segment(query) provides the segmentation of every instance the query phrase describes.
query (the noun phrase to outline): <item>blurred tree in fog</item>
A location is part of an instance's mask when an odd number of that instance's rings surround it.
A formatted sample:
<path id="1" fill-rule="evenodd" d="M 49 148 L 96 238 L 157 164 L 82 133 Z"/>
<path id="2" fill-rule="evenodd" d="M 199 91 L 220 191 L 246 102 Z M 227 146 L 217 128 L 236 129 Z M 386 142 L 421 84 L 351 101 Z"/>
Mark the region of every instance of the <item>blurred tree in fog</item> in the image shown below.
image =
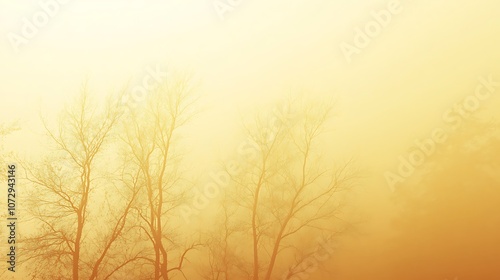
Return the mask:
<path id="1" fill-rule="evenodd" d="M 350 162 L 338 164 L 340 159 L 326 160 L 320 156 L 325 154 L 330 144 L 324 145 L 321 136 L 327 128 L 327 122 L 331 114 L 331 108 L 322 104 L 300 104 L 289 102 L 281 114 L 268 115 L 260 114 L 246 127 L 247 135 L 251 141 L 240 147 L 240 154 L 246 158 L 239 166 L 227 166 L 227 173 L 231 178 L 232 184 L 221 208 L 222 235 L 211 249 L 212 258 L 220 261 L 211 263 L 210 275 L 218 276 L 206 279 L 291 279 L 296 275 L 304 272 L 304 268 L 296 265 L 301 256 L 307 256 L 310 250 L 318 245 L 313 243 L 321 235 L 333 235 L 343 230 L 347 225 L 341 218 L 342 192 L 348 189 L 354 182 L 357 173 Z M 312 242 L 306 240 L 312 236 Z"/>
<path id="2" fill-rule="evenodd" d="M 28 187 L 26 219 L 34 230 L 22 237 L 23 265 L 35 279 L 169 279 L 178 274 L 183 275 L 189 253 L 199 247 L 198 243 L 188 243 L 186 236 L 178 233 L 193 235 L 176 229 L 177 209 L 185 200 L 190 185 L 184 174 L 182 163 L 183 157 L 179 142 L 182 130 L 194 114 L 192 107 L 196 99 L 193 94 L 189 78 L 179 78 L 165 83 L 148 91 L 144 101 L 133 108 L 123 108 L 128 104 L 117 104 L 110 101 L 103 106 L 92 102 L 86 86 L 73 106 L 68 106 L 61 115 L 55 129 L 50 128 L 48 120 L 43 122 L 54 151 L 38 162 L 23 162 L 26 180 L 32 184 Z"/>
<path id="3" fill-rule="evenodd" d="M 270 115 L 260 114 L 245 127 L 249 141 L 239 147 L 239 154 L 245 158 L 236 166 L 227 166 L 226 179 L 231 186 L 223 195 L 218 218 L 209 228 L 210 238 L 200 243 L 202 232 L 192 232 L 185 228 L 181 206 L 192 199 L 190 175 L 184 159 L 186 128 L 194 115 L 195 98 L 190 78 L 176 77 L 148 91 L 143 102 L 127 110 L 108 102 L 102 106 L 92 102 L 85 87 L 75 104 L 66 107 L 54 129 L 45 119 L 44 124 L 53 150 L 41 160 L 23 162 L 23 171 L 28 183 L 26 196 L 27 214 L 24 219 L 31 229 L 22 236 L 22 264 L 34 279 L 184 279 L 200 270 L 206 279 L 297 279 L 313 270 L 310 266 L 304 266 L 304 260 L 317 255 L 318 238 L 343 232 L 350 225 L 342 219 L 343 192 L 351 187 L 356 180 L 357 173 L 350 161 L 343 162 L 325 157 L 331 144 L 324 136 L 332 109 L 322 104 L 288 102 L 283 111 Z M 332 257 L 333 251 L 327 248 L 321 261 Z M 195 266 L 189 259 L 195 259 L 205 266 Z"/>
<path id="4" fill-rule="evenodd" d="M 123 200 L 110 206 L 107 191 L 116 190 L 112 178 L 103 179 L 105 172 L 104 156 L 107 148 L 106 143 L 121 114 L 109 103 L 103 107 L 93 103 L 85 86 L 77 101 L 62 113 L 55 129 L 51 129 L 48 122 L 44 120 L 45 128 L 53 147 L 52 152 L 41 161 L 23 163 L 23 171 L 30 185 L 26 187 L 27 191 L 25 200 L 27 205 L 25 220 L 33 230 L 28 230 L 21 240 L 22 244 L 23 266 L 30 271 L 34 279 L 96 279 L 101 272 L 112 271 L 123 258 L 112 259 L 108 257 L 116 247 L 115 244 L 122 235 L 130 209 L 137 193 L 136 189 L 122 188 L 113 195 L 124 195 Z"/>
<path id="5" fill-rule="evenodd" d="M 500 256 L 500 137 L 499 123 L 471 121 L 460 130 L 450 134 L 446 143 L 437 147 L 436 153 L 426 162 L 426 166 L 412 180 L 399 188 L 397 197 L 402 211 L 395 225 L 399 233 L 387 250 L 393 267 L 388 269 L 392 275 L 383 275 L 389 279 L 455 279 L 500 279 L 500 267 L 498 263 Z"/>
<path id="6" fill-rule="evenodd" d="M 189 243 L 186 235 L 194 235 L 177 228 L 180 206 L 186 201 L 188 192 L 191 184 L 186 177 L 184 167 L 181 140 L 184 128 L 194 115 L 193 107 L 196 101 L 192 91 L 192 83 L 188 77 L 177 77 L 164 83 L 154 90 L 150 91 L 143 105 L 133 109 L 125 124 L 122 138 L 125 144 L 124 158 L 128 169 L 137 173 L 137 177 L 130 177 L 131 181 L 137 181 L 141 187 L 139 198 L 141 203 L 134 207 L 136 231 L 138 239 L 132 241 L 140 245 L 144 252 L 141 256 L 144 262 L 141 277 L 148 279 L 170 279 L 177 274 L 183 275 L 189 253 L 198 247 L 198 243 Z"/>

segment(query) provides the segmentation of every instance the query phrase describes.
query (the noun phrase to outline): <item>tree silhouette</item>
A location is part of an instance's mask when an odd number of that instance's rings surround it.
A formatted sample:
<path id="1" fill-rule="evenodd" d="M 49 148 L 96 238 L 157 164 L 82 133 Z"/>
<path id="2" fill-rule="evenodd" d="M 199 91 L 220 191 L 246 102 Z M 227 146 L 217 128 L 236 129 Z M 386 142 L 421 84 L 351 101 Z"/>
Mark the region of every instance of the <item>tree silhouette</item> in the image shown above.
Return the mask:
<path id="1" fill-rule="evenodd" d="M 290 102 L 284 107 L 296 114 L 288 119 L 278 115 L 271 116 L 259 115 L 246 129 L 250 142 L 240 149 L 249 159 L 242 164 L 241 171 L 231 177 L 234 187 L 231 199 L 224 203 L 237 203 L 237 209 L 232 211 L 238 217 L 249 222 L 243 225 L 232 224 L 234 230 L 240 231 L 236 237 L 224 242 L 231 242 L 229 247 L 240 248 L 242 243 L 251 249 L 250 271 L 245 271 L 245 267 L 241 266 L 240 278 L 250 274 L 250 279 L 273 279 L 294 265 L 287 257 L 280 258 L 286 251 L 291 256 L 304 253 L 300 239 L 303 234 L 316 234 L 331 233 L 339 230 L 346 225 L 340 217 L 342 192 L 349 188 L 354 182 L 356 174 L 350 161 L 336 166 L 324 166 L 318 154 L 322 154 L 320 137 L 325 130 L 332 108 L 318 104 L 297 104 Z M 240 240 L 249 240 L 248 244 Z M 221 219 L 228 219 L 223 214 Z M 234 173 L 228 169 L 228 174 Z"/>
<path id="2" fill-rule="evenodd" d="M 113 184 L 110 180 L 99 181 L 105 174 L 102 170 L 103 156 L 106 152 L 105 144 L 121 116 L 109 103 L 102 109 L 91 102 L 90 94 L 85 86 L 74 106 L 69 106 L 62 114 L 56 129 L 49 128 L 48 121 L 43 121 L 50 140 L 56 148 L 46 159 L 36 163 L 23 163 L 23 169 L 30 184 L 27 210 L 30 215 L 32 226 L 38 229 L 22 239 L 25 264 L 34 266 L 33 273 L 35 278 L 70 279 L 78 279 L 83 278 L 96 279 L 113 245 L 121 235 L 132 205 L 137 193 L 137 189 L 124 190 L 129 192 L 125 205 L 115 216 L 114 225 L 109 226 L 103 219 L 109 212 L 103 213 L 105 188 L 111 188 Z M 96 233 L 96 228 L 104 224 L 101 235 Z"/>
<path id="3" fill-rule="evenodd" d="M 193 106 L 196 99 L 193 95 L 190 80 L 186 77 L 181 77 L 166 82 L 150 92 L 144 105 L 138 107 L 133 110 L 124 128 L 125 132 L 122 138 L 126 146 L 125 154 L 129 155 L 127 162 L 130 169 L 136 170 L 141 190 L 139 198 L 142 204 L 135 206 L 134 210 L 138 217 L 136 224 L 139 229 L 139 236 L 145 236 L 153 254 L 147 254 L 143 257 L 153 268 L 153 279 L 170 279 L 175 272 L 182 275 L 188 254 L 197 247 L 198 243 L 188 244 L 185 248 L 179 249 L 185 244 L 180 244 L 176 241 L 175 224 L 176 214 L 179 207 L 186 199 L 189 183 L 182 170 L 182 156 L 179 141 L 183 127 L 189 122 L 193 115 Z"/>

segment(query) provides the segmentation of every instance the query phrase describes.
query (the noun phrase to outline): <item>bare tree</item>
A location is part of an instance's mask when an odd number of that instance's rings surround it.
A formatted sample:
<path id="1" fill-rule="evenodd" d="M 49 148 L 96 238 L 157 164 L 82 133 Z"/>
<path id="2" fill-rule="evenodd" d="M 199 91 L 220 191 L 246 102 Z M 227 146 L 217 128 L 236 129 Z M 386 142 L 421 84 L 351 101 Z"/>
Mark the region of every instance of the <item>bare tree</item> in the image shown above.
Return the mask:
<path id="1" fill-rule="evenodd" d="M 342 192 L 350 187 L 357 175 L 350 161 L 335 165 L 324 166 L 319 155 L 327 151 L 331 146 L 321 144 L 320 135 L 324 133 L 332 108 L 319 104 L 302 105 L 298 110 L 295 103 L 291 102 L 286 107 L 295 112 L 292 118 L 283 118 L 272 116 L 259 115 L 254 122 L 247 127 L 247 134 L 251 141 L 241 149 L 248 159 L 238 174 L 231 176 L 235 186 L 233 201 L 239 205 L 238 216 L 248 221 L 248 231 L 240 231 L 240 240 L 250 238 L 248 245 L 251 249 L 251 277 L 255 280 L 263 279 L 269 280 L 277 276 L 277 268 L 285 270 L 295 263 L 287 264 L 288 258 L 280 258 L 287 249 L 290 254 L 302 254 L 300 244 L 304 244 L 299 240 L 303 234 L 331 234 L 346 226 L 340 216 Z"/>
<path id="2" fill-rule="evenodd" d="M 50 140 L 55 146 L 53 153 L 40 163 L 23 163 L 27 181 L 32 183 L 29 194 L 29 207 L 30 221 L 37 231 L 29 233 L 27 238 L 23 238 L 23 247 L 26 257 L 24 262 L 33 264 L 35 277 L 56 277 L 60 279 L 79 279 L 83 278 L 96 279 L 107 255 L 116 241 L 121 236 L 137 193 L 137 186 L 125 189 L 124 206 L 120 208 L 120 202 L 114 205 L 115 209 L 120 209 L 112 215 L 108 212 L 103 213 L 100 206 L 105 204 L 105 189 L 113 186 L 112 180 L 100 180 L 105 173 L 101 170 L 104 166 L 102 157 L 106 155 L 105 143 L 110 136 L 121 115 L 108 103 L 103 109 L 92 102 L 85 86 L 75 105 L 67 108 L 61 117 L 56 130 L 49 128 L 48 121 L 43 121 Z M 106 216 L 111 216 L 111 220 L 105 220 Z M 102 229 L 97 233 L 96 228 Z M 100 239 L 104 236 L 105 240 Z"/>
<path id="3" fill-rule="evenodd" d="M 130 167 L 137 170 L 141 186 L 140 200 L 144 203 L 133 208 L 139 217 L 138 223 L 142 235 L 146 237 L 152 248 L 152 255 L 143 256 L 154 269 L 154 279 L 169 279 L 174 272 L 182 274 L 187 260 L 188 253 L 196 248 L 199 244 L 192 244 L 182 248 L 183 244 L 176 240 L 175 223 L 177 209 L 184 202 L 189 184 L 182 169 L 182 156 L 179 141 L 183 128 L 193 116 L 192 108 L 196 98 L 193 98 L 191 84 L 189 78 L 179 78 L 172 81 L 168 81 L 149 93 L 144 106 L 139 106 L 133 110 L 127 122 L 123 139 L 127 147 L 126 154 L 132 155 L 128 163 Z"/>
<path id="4" fill-rule="evenodd" d="M 249 274 L 245 274 L 245 264 L 238 256 L 238 249 L 235 245 L 240 236 L 240 232 L 245 229 L 242 224 L 237 222 L 236 212 L 234 207 L 234 203 L 230 202 L 231 197 L 225 194 L 219 208 L 218 215 L 220 215 L 220 222 L 212 228 L 205 243 L 208 251 L 208 265 L 200 267 L 204 279 L 213 280 L 249 279 Z"/>

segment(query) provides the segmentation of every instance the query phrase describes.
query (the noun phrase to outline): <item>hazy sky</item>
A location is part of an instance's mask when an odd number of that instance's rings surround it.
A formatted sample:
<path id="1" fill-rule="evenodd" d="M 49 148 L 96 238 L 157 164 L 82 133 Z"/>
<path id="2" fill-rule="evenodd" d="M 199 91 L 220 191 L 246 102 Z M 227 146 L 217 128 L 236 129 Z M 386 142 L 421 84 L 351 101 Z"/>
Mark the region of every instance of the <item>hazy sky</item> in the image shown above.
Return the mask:
<path id="1" fill-rule="evenodd" d="M 369 212 L 381 213 L 388 207 L 389 189 L 380 187 L 384 182 L 383 172 L 397 167 L 399 156 L 412 146 L 415 139 L 428 137 L 434 128 L 443 127 L 442 114 L 466 96 L 474 93 L 479 78 L 494 74 L 500 81 L 500 16 L 500 2 L 492 0 L 475 1 L 399 1 L 402 10 L 357 54 L 348 63 L 339 46 L 343 42 L 353 44 L 356 28 L 362 28 L 373 19 L 371 13 L 386 9 L 391 1 L 307 0 L 241 1 L 221 18 L 213 4 L 228 0 L 156 0 L 86 1 L 70 0 L 60 4 L 45 26 L 39 28 L 34 37 L 16 51 L 9 39 L 12 33 L 21 34 L 26 19 L 32 22 L 36 14 L 44 9 L 38 4 L 52 1 L 0 1 L 0 121 L 6 122 L 18 119 L 25 130 L 12 139 L 21 151 L 30 149 L 19 145 L 40 124 L 38 114 L 43 107 L 44 112 L 59 111 L 79 90 L 87 78 L 91 91 L 98 95 L 115 93 L 128 82 L 139 83 L 149 67 L 183 71 L 193 75 L 200 97 L 201 117 L 194 122 L 196 140 L 193 144 L 193 154 L 202 161 L 226 156 L 235 151 L 239 140 L 233 137 L 242 116 L 263 105 L 300 92 L 316 97 L 337 100 L 334 131 L 330 135 L 333 149 L 342 155 L 353 155 L 368 169 L 375 188 L 367 186 L 360 194 Z M 499 104 L 500 92 L 481 106 L 482 110 Z"/>
<path id="2" fill-rule="evenodd" d="M 481 5 L 467 1 L 421 3 L 416 1 L 400 1 L 401 12 L 393 16 L 387 27 L 347 63 L 339 46 L 343 41 L 352 45 L 356 27 L 363 28 L 372 20 L 371 12 L 386 9 L 389 1 L 243 1 L 221 19 L 214 5 L 217 1 L 75 1 L 60 4 L 47 23 L 16 53 L 9 39 L 9 33 L 21 34 L 26 19 L 33 23 L 36 14 L 43 10 L 38 1 L 0 1 L 0 20 L 0 61 L 0 93 L 2 97 L 0 116 L 3 120 L 21 119 L 26 125 L 37 124 L 40 101 L 47 110 L 57 110 L 76 93 L 87 78 L 92 91 L 99 95 L 115 92 L 127 82 L 138 83 L 145 74 L 147 66 L 192 73 L 199 85 L 198 89 L 204 110 L 203 120 L 199 120 L 200 130 L 209 143 L 223 143 L 239 122 L 241 114 L 255 107 L 301 91 L 308 95 L 324 96 L 337 100 L 338 128 L 335 138 L 339 145 L 364 157 L 368 154 L 390 164 L 394 158 L 386 155 L 387 148 L 401 153 L 418 137 L 423 136 L 441 123 L 442 113 L 474 90 L 478 78 L 498 71 L 499 39 L 491 35 L 499 25 L 497 1 L 483 1 Z"/>

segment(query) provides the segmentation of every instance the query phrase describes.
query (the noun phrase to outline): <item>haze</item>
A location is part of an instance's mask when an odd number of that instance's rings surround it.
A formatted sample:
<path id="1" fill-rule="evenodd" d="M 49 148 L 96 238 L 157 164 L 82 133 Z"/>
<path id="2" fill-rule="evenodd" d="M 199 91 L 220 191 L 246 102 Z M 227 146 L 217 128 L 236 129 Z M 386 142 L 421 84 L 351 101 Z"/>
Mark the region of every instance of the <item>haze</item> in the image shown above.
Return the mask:
<path id="1" fill-rule="evenodd" d="M 195 103 L 189 110 L 194 117 L 183 126 L 175 151 L 184 164 L 166 170 L 173 174 L 182 169 L 189 185 L 171 225 L 182 252 L 189 240 L 203 248 L 193 253 L 183 272 L 170 275 L 141 266 L 144 279 L 217 279 L 283 279 L 284 273 L 316 250 L 318 238 L 334 234 L 335 250 L 311 272 L 291 276 L 287 279 L 337 279 L 341 280 L 384 279 L 500 280 L 500 203 L 498 111 L 500 103 L 500 3 L 493 1 L 402 1 L 279 0 L 273 1 L 185 0 L 27 1 L 0 1 L 0 126 L 2 166 L 14 162 L 44 174 L 44 160 L 56 156 L 54 142 L 47 135 L 42 118 L 53 132 L 69 119 L 61 111 L 75 112 L 85 84 L 94 105 L 87 107 L 105 111 L 108 97 L 120 104 L 125 94 L 136 113 L 118 118 L 109 145 L 97 159 L 96 166 L 110 178 L 121 168 L 132 172 L 135 161 L 123 152 L 139 148 L 141 141 L 156 141 L 156 135 L 132 131 L 133 123 L 146 131 L 156 118 L 151 116 L 155 104 L 171 104 L 172 100 L 163 100 L 156 87 L 179 93 L 179 84 L 188 85 Z M 300 232 L 290 243 L 296 249 L 279 257 L 274 272 L 268 272 L 272 246 L 261 245 L 260 277 L 256 278 L 249 214 L 231 203 L 243 203 L 245 192 L 225 187 L 204 209 L 192 209 L 189 198 L 205 187 L 233 161 L 250 170 L 248 177 L 235 175 L 234 185 L 248 186 L 259 167 L 240 150 L 250 137 L 258 137 L 275 113 L 290 106 L 295 114 L 288 125 L 289 135 L 276 134 L 282 145 L 275 150 L 272 172 L 277 172 L 284 181 L 269 180 L 269 186 L 285 185 L 300 174 L 300 169 L 292 159 L 299 159 L 300 148 L 293 152 L 302 122 L 317 120 L 331 104 L 331 109 L 315 145 L 312 172 L 338 168 L 349 162 L 349 187 L 339 195 L 339 201 L 327 201 L 326 205 L 342 204 L 341 217 L 326 217 L 313 227 L 328 230 Z M 228 246 L 234 243 L 234 262 L 217 277 L 207 272 L 217 266 L 211 260 L 221 256 L 212 245 L 221 233 L 222 209 L 234 211 L 238 221 L 233 228 L 237 234 Z M 37 190 L 32 178 L 19 181 L 19 189 L 26 188 L 26 194 L 18 199 L 22 211 L 20 234 L 27 237 L 36 233 L 38 224 L 30 219 L 28 189 Z M 4 279 L 44 279 L 48 274 L 28 262 L 12 275 L 3 261 L 1 267 Z M 36 14 L 44 11 L 42 3 L 54 3 L 47 23 L 37 29 L 32 38 L 25 38 L 26 20 L 33 22 Z M 368 41 L 361 46 L 355 37 L 382 12 L 385 17 L 373 36 L 364 35 Z M 113 199 L 99 199 L 87 210 L 93 214 L 104 205 L 115 205 L 117 209 L 127 204 L 106 191 Z M 269 190 L 270 206 L 261 210 L 262 222 L 268 225 L 272 209 L 282 206 Z M 79 278 L 69 268 L 60 279 L 93 279 L 82 260 Z M 146 76 L 155 87 L 137 100 L 133 89 L 142 86 Z M 115 263 L 108 261 L 96 279 L 103 279 Z M 418 167 L 410 161 L 416 150 L 422 158 Z M 125 279 L 128 271 L 122 271 L 109 279 Z M 0 247 L 2 257 L 8 247 L 4 241 Z M 99 235 L 89 229 L 88 238 Z M 1 191 L 0 197 L 4 202 L 7 191 Z M 270 147 L 261 142 L 263 151 Z"/>

